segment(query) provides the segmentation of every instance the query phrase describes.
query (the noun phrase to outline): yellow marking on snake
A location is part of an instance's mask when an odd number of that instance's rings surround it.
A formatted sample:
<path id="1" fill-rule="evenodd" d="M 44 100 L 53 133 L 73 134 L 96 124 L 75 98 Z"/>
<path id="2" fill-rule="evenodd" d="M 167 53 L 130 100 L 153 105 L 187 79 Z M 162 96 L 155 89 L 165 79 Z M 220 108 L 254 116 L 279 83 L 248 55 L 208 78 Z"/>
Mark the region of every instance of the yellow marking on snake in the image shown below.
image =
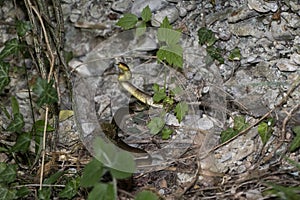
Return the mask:
<path id="1" fill-rule="evenodd" d="M 118 68 L 121 70 L 118 77 L 118 81 L 120 82 L 121 86 L 136 98 L 140 101 L 147 105 L 151 106 L 155 108 L 163 108 L 163 106 L 162 104 L 154 103 L 152 96 L 149 95 L 137 88 L 132 84 L 128 81 L 131 79 L 132 75 L 130 70 L 128 66 L 124 63 L 120 63 L 122 62 L 118 63 Z"/>

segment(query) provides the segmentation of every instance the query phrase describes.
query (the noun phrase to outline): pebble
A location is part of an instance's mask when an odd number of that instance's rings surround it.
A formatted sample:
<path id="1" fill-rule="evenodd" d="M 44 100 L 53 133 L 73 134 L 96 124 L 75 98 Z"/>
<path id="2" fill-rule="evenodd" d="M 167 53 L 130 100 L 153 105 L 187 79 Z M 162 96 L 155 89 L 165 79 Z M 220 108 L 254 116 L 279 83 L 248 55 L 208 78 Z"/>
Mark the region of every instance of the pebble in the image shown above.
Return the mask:
<path id="1" fill-rule="evenodd" d="M 291 60 L 287 59 L 283 59 L 285 58 L 278 60 L 277 64 L 276 65 L 280 71 L 287 72 L 293 72 L 297 70 L 298 68 L 298 66 L 292 63 Z"/>
<path id="2" fill-rule="evenodd" d="M 130 10 L 130 8 L 132 5 L 132 1 L 130 0 L 122 0 L 118 1 L 115 1 L 112 5 L 112 10 L 117 11 L 123 13 L 124 13 Z"/>
<path id="3" fill-rule="evenodd" d="M 267 2 L 263 0 L 248 0 L 248 7 L 251 9 L 253 9 L 257 11 L 262 13 L 266 13 L 270 11 L 275 12 L 277 11 L 278 7 L 277 2 Z"/>
<path id="4" fill-rule="evenodd" d="M 157 12 L 157 13 L 153 15 L 151 22 L 152 26 L 157 27 L 159 27 L 161 23 L 165 17 L 168 17 L 169 22 L 172 23 L 176 21 L 179 17 L 179 12 L 176 7 L 169 7 L 162 10 Z"/>
<path id="5" fill-rule="evenodd" d="M 136 15 L 140 17 L 141 15 L 142 10 L 148 5 L 152 12 L 152 13 L 157 11 L 164 7 L 164 5 L 167 3 L 163 0 L 135 0 L 133 4 L 132 5 L 131 9 L 131 13 Z"/>

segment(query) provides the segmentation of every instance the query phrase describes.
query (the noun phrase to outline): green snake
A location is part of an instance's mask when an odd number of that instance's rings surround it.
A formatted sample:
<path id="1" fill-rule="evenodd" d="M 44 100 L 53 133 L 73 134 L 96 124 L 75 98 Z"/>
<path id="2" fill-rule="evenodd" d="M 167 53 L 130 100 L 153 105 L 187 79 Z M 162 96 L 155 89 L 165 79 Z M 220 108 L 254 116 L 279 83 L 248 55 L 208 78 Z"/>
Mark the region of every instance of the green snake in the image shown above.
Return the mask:
<path id="1" fill-rule="evenodd" d="M 119 128 L 117 124 L 119 124 L 125 114 L 128 114 L 128 108 L 124 107 L 119 109 L 114 115 L 113 119 L 111 123 L 101 123 L 101 127 L 103 131 L 106 135 L 115 145 L 124 150 L 131 152 L 135 157 L 137 162 L 142 164 L 147 165 L 151 164 L 152 160 L 151 156 L 144 150 L 142 149 L 131 146 L 124 142 L 118 135 L 118 130 Z M 127 91 L 138 100 L 146 105 L 156 108 L 163 108 L 163 104 L 154 103 L 152 97 L 134 86 L 130 81 L 132 76 L 130 69 L 125 63 L 119 62 L 117 66 L 119 70 L 118 79 L 119 84 Z"/>

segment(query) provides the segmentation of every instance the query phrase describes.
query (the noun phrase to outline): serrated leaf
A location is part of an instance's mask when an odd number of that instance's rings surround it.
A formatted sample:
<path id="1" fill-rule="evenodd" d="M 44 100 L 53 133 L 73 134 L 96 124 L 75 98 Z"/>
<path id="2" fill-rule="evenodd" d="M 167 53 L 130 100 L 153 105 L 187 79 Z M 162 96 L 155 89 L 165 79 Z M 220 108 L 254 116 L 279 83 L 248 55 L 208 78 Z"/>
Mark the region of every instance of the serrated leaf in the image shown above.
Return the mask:
<path id="1" fill-rule="evenodd" d="M 114 187 L 113 184 L 109 183 L 106 184 L 102 183 L 97 183 L 89 194 L 88 196 L 88 200 L 113 200 L 117 199 L 114 191 Z"/>
<path id="2" fill-rule="evenodd" d="M 28 151 L 32 138 L 31 134 L 26 132 L 25 133 L 21 133 L 17 138 L 17 140 L 13 147 L 12 147 L 10 151 L 13 152 L 20 152 L 24 153 Z"/>
<path id="3" fill-rule="evenodd" d="M 47 80 L 39 78 L 38 78 L 33 88 L 33 92 L 37 94 L 38 98 L 37 102 L 38 106 L 41 106 L 45 104 L 49 104 L 54 103 L 58 101 L 58 97 L 57 92 L 52 86 L 54 82 L 52 79 L 48 84 Z"/>
<path id="4" fill-rule="evenodd" d="M 172 25 L 170 25 L 170 23 L 168 19 L 168 17 L 165 17 L 162 22 L 160 26 L 160 28 L 171 29 L 172 29 Z"/>
<path id="5" fill-rule="evenodd" d="M 153 97 L 153 101 L 156 103 L 158 103 L 166 98 L 167 94 L 166 96 L 166 92 L 164 88 L 159 88 L 157 89 L 156 85 L 153 85 L 154 94 Z"/>
<path id="6" fill-rule="evenodd" d="M 121 18 L 119 20 L 116 24 L 116 25 L 120 26 L 126 30 L 127 29 L 129 29 L 134 28 L 138 21 L 138 17 L 136 15 L 132 14 L 123 14 L 125 15 Z"/>
<path id="7" fill-rule="evenodd" d="M 84 168 L 83 174 L 80 181 L 80 185 L 83 187 L 89 187 L 93 186 L 98 182 L 102 176 L 104 172 L 103 164 L 95 158 L 89 162 Z"/>
<path id="8" fill-rule="evenodd" d="M 292 141 L 290 145 L 290 151 L 293 152 L 299 148 L 300 146 L 300 126 L 296 126 L 294 127 L 293 127 L 292 131 L 293 129 L 293 131 L 296 135 Z"/>
<path id="9" fill-rule="evenodd" d="M 8 85 L 10 81 L 9 73 L 9 69 L 10 65 L 7 63 L 0 61 L 0 94 L 4 88 L 4 87 Z"/>
<path id="10" fill-rule="evenodd" d="M 3 163 L 1 163 L 1 168 L 0 166 L 1 170 L 0 177 L 0 182 L 3 183 L 7 184 L 15 181 L 16 179 L 17 172 L 17 168 L 16 165 L 9 164 Z"/>
<path id="11" fill-rule="evenodd" d="M 8 126 L 6 130 L 12 132 L 20 132 L 24 126 L 25 124 L 23 117 L 24 116 L 20 113 L 16 113 L 13 117 L 13 119 Z"/>
<path id="12" fill-rule="evenodd" d="M 27 21 L 22 21 L 18 20 L 16 23 L 16 27 L 17 33 L 20 37 L 23 37 L 31 28 L 30 23 Z"/>
<path id="13" fill-rule="evenodd" d="M 4 48 L 0 53 L 0 60 L 2 60 L 10 55 L 15 54 L 19 51 L 20 47 L 19 41 L 15 38 L 10 40 L 6 42 L 5 41 Z"/>
<path id="14" fill-rule="evenodd" d="M 136 195 L 135 200 L 158 200 L 159 198 L 157 195 L 150 191 L 142 191 L 140 192 Z"/>
<path id="15" fill-rule="evenodd" d="M 234 119 L 234 124 L 233 129 L 239 132 L 247 128 L 249 125 L 250 124 L 246 123 L 246 120 L 244 116 L 235 116 Z"/>
<path id="16" fill-rule="evenodd" d="M 176 106 L 174 110 L 174 111 L 176 115 L 176 117 L 179 123 L 181 122 L 187 113 L 188 111 L 188 106 L 186 102 L 179 102 Z"/>
<path id="17" fill-rule="evenodd" d="M 211 46 L 215 43 L 217 39 L 212 31 L 206 28 L 207 27 L 203 27 L 198 30 L 199 44 L 202 45 L 206 44 L 207 46 Z"/>
<path id="18" fill-rule="evenodd" d="M 146 32 L 146 23 L 142 21 L 137 27 L 135 31 L 137 37 L 141 36 L 142 35 Z"/>
<path id="19" fill-rule="evenodd" d="M 240 49 L 236 47 L 237 48 L 235 48 L 231 51 L 229 56 L 228 59 L 232 61 L 238 61 L 242 58 L 241 57 Z"/>
<path id="20" fill-rule="evenodd" d="M 262 141 L 264 145 L 267 143 L 270 138 L 272 134 L 272 128 L 268 125 L 269 124 L 265 122 L 261 122 L 258 126 L 258 132 Z"/>
<path id="21" fill-rule="evenodd" d="M 59 196 L 60 198 L 73 199 L 73 197 L 77 194 L 79 186 L 79 177 L 78 177 L 74 179 L 72 179 L 66 184 L 64 189 L 59 193 Z"/>
<path id="22" fill-rule="evenodd" d="M 162 131 L 162 139 L 165 140 L 169 139 L 173 132 L 174 131 L 168 128 L 164 128 Z"/>
<path id="23" fill-rule="evenodd" d="M 157 36 L 159 41 L 164 42 L 169 46 L 173 45 L 177 45 L 180 40 L 181 36 L 181 32 L 171 29 L 165 28 L 159 28 L 158 30 L 158 34 Z"/>
<path id="24" fill-rule="evenodd" d="M 221 132 L 221 143 L 223 143 L 227 141 L 232 138 L 238 134 L 238 131 L 237 131 L 232 128 L 229 128 Z"/>
<path id="25" fill-rule="evenodd" d="M 151 10 L 148 5 L 142 10 L 141 16 L 143 21 L 146 22 L 150 21 L 152 16 Z"/>
<path id="26" fill-rule="evenodd" d="M 134 160 L 132 154 L 126 151 L 122 150 L 113 144 L 109 142 L 105 142 L 101 137 L 97 137 L 94 141 L 93 148 L 94 146 L 95 152 L 95 158 L 99 160 L 101 162 L 106 166 L 117 170 L 130 173 L 134 173 L 136 168 Z"/>
<path id="27" fill-rule="evenodd" d="M 165 122 L 163 118 L 159 117 L 155 117 L 153 118 L 152 118 L 150 122 L 147 125 L 147 127 L 150 129 L 150 133 L 156 135 L 154 134 L 158 134 L 161 131 L 165 124 Z"/>
<path id="28" fill-rule="evenodd" d="M 222 56 L 222 52 L 221 54 L 222 50 L 221 49 L 213 46 L 208 46 L 206 49 L 208 55 L 215 60 L 219 61 L 222 65 L 224 62 L 224 58 Z"/>
<path id="29" fill-rule="evenodd" d="M 181 46 L 179 45 L 174 45 L 170 46 L 163 46 L 157 51 L 157 55 L 158 59 L 164 61 L 164 60 L 169 64 L 175 66 L 173 67 L 177 67 L 182 68 L 183 64 L 183 53 L 182 55 L 183 50 Z"/>

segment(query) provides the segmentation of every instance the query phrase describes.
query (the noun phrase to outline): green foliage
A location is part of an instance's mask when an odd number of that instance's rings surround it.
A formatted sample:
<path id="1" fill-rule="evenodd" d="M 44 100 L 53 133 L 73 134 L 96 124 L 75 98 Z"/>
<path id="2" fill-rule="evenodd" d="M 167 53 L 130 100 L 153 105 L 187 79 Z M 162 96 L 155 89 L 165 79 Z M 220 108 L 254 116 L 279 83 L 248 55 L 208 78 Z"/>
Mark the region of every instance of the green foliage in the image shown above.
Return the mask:
<path id="1" fill-rule="evenodd" d="M 198 30 L 199 44 L 202 45 L 206 44 L 208 46 L 212 46 L 217 40 L 217 39 L 212 31 L 206 28 L 207 27 L 203 27 Z"/>
<path id="2" fill-rule="evenodd" d="M 186 114 L 187 114 L 188 110 L 188 106 L 186 102 L 179 102 L 176 106 L 174 110 L 174 111 L 176 115 L 176 117 L 179 122 L 180 123 L 183 119 Z"/>
<path id="3" fill-rule="evenodd" d="M 143 21 L 145 22 L 149 22 L 151 19 L 152 15 L 151 10 L 148 5 L 142 10 L 141 16 Z"/>
<path id="4" fill-rule="evenodd" d="M 299 196 L 300 188 L 300 187 L 287 187 L 279 185 L 272 183 L 267 183 L 268 185 L 272 187 L 272 189 L 266 191 L 265 194 L 271 194 L 275 195 L 281 199 L 284 200 L 296 200 L 300 199 L 300 194 Z"/>
<path id="5" fill-rule="evenodd" d="M 72 178 L 66 185 L 64 189 L 59 193 L 59 196 L 60 198 L 73 199 L 73 198 L 77 193 L 79 188 L 80 178 L 78 177 L 74 178 Z"/>
<path id="6" fill-rule="evenodd" d="M 157 103 L 161 102 L 163 100 L 167 97 L 165 88 L 160 88 L 158 84 L 154 83 L 153 87 L 152 88 L 154 92 L 153 99 L 154 102 Z"/>
<path id="7" fill-rule="evenodd" d="M 4 48 L 0 53 L 0 60 L 2 60 L 7 57 L 14 54 L 17 54 L 21 48 L 21 46 L 18 40 L 19 39 L 14 38 L 14 39 L 9 40 L 4 44 Z"/>
<path id="8" fill-rule="evenodd" d="M 219 61 L 222 65 L 224 62 L 224 58 L 222 56 L 222 51 L 221 49 L 214 46 L 208 46 L 206 49 L 207 52 L 209 56 L 215 60 Z"/>
<path id="9" fill-rule="evenodd" d="M 117 199 L 116 196 L 114 185 L 111 183 L 97 183 L 93 188 L 88 197 L 88 200 L 113 200 Z"/>
<path id="10" fill-rule="evenodd" d="M 9 74 L 9 64 L 4 62 L 0 61 L 0 94 L 4 88 L 4 87 L 8 85 L 10 81 Z"/>
<path id="11" fill-rule="evenodd" d="M 150 133 L 155 135 L 159 133 L 163 128 L 165 126 L 165 122 L 163 117 L 155 117 L 153 118 L 152 118 L 150 122 L 147 125 L 147 126 L 150 130 Z"/>
<path id="12" fill-rule="evenodd" d="M 28 21 L 19 21 L 19 19 L 16 23 L 16 29 L 18 36 L 22 37 L 25 36 L 26 33 L 31 29 L 31 25 L 30 24 Z"/>
<path id="13" fill-rule="evenodd" d="M 235 117 L 234 118 L 234 123 L 233 128 L 229 128 L 221 132 L 221 143 L 223 143 L 227 141 L 235 136 L 240 132 L 246 129 L 249 125 L 246 121 L 244 116 L 237 116 Z"/>
<path id="14" fill-rule="evenodd" d="M 294 127 L 293 127 L 292 131 L 293 129 L 293 131 L 296 135 L 292 141 L 290 145 L 290 149 L 288 149 L 292 152 L 293 152 L 299 148 L 300 146 L 300 126 L 296 126 Z"/>
<path id="15" fill-rule="evenodd" d="M 50 104 L 55 103 L 58 101 L 58 97 L 57 92 L 53 86 L 54 80 L 51 80 L 48 84 L 47 80 L 43 79 L 39 77 L 33 88 L 33 92 L 38 95 L 37 105 L 40 106 L 44 105 L 45 104 Z"/>
<path id="16" fill-rule="evenodd" d="M 13 97 L 11 98 L 12 112 L 13 116 L 12 117 L 11 116 L 12 120 L 8 126 L 6 130 L 12 132 L 20 132 L 23 128 L 25 124 L 24 121 L 23 116 L 20 112 L 19 107 L 19 105 L 15 97 Z"/>
<path id="17" fill-rule="evenodd" d="M 274 123 L 274 119 L 273 118 L 269 118 L 266 122 L 261 122 L 258 126 L 258 132 L 263 143 L 265 145 L 270 138 L 272 134 L 273 130 Z"/>
<path id="18" fill-rule="evenodd" d="M 169 139 L 173 132 L 174 131 L 168 128 L 164 128 L 161 132 L 162 132 L 162 139 L 165 140 Z"/>
<path id="19" fill-rule="evenodd" d="M 134 28 L 138 21 L 138 17 L 136 15 L 132 14 L 123 14 L 125 15 L 121 18 L 119 20 L 116 24 L 116 25 L 120 26 L 126 30 L 127 29 L 129 29 Z"/>
<path id="20" fill-rule="evenodd" d="M 236 48 L 233 49 L 230 53 L 228 59 L 231 61 L 238 61 L 242 58 L 241 57 L 240 49 L 236 47 Z"/>
<path id="21" fill-rule="evenodd" d="M 142 191 L 140 192 L 136 195 L 135 200 L 158 200 L 159 198 L 157 195 L 150 191 Z"/>

